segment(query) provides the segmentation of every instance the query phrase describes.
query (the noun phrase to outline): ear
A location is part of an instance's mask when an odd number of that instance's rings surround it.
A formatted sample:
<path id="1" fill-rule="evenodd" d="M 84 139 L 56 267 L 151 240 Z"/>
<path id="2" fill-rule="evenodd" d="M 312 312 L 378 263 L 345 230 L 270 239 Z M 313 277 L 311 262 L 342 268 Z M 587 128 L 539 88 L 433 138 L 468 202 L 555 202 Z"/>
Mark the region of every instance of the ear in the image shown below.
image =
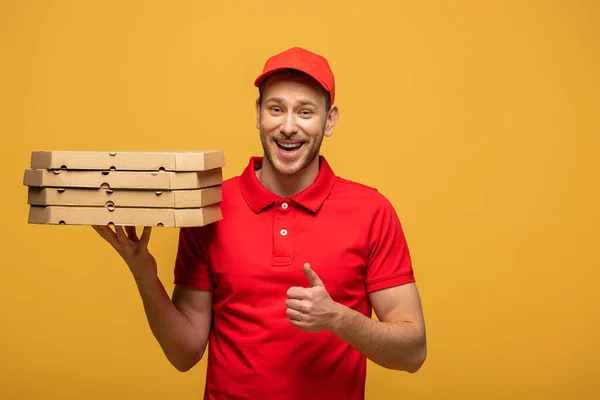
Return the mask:
<path id="1" fill-rule="evenodd" d="M 259 99 L 257 99 L 255 104 L 256 120 L 256 129 L 260 130 L 260 113 L 261 109 Z"/>
<path id="2" fill-rule="evenodd" d="M 327 116 L 326 123 L 324 131 L 324 135 L 330 137 L 333 133 L 333 131 L 336 123 L 339 116 L 339 110 L 337 106 L 336 105 L 332 105 L 330 110 Z"/>

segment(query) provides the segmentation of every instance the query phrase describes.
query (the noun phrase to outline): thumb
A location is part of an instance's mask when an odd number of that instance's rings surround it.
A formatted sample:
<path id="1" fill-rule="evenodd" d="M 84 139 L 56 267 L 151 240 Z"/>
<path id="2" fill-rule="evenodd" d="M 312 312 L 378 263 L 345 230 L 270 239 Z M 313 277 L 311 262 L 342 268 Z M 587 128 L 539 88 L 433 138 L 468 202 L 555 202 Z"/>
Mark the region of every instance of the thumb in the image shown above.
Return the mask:
<path id="1" fill-rule="evenodd" d="M 324 285 L 320 278 L 317 275 L 311 268 L 310 264 L 305 262 L 304 267 L 304 272 L 306 276 L 311 287 L 320 286 L 324 287 Z"/>

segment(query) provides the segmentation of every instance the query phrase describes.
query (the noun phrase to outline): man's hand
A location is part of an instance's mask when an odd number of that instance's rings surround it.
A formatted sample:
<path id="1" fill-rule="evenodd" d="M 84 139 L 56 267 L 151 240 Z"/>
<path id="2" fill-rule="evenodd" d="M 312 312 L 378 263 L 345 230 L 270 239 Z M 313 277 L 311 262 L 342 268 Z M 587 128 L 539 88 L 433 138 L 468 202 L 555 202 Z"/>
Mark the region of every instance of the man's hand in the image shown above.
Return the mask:
<path id="1" fill-rule="evenodd" d="M 310 264 L 304 263 L 304 271 L 309 283 L 309 288 L 297 287 L 291 287 L 288 291 L 286 304 L 288 308 L 286 312 L 290 319 L 292 325 L 306 332 L 316 332 L 324 330 L 331 330 L 341 317 L 341 309 L 340 305 L 332 300 L 327 291 L 323 283 L 316 273 L 311 269 Z"/>
<path id="2" fill-rule="evenodd" d="M 157 266 L 155 258 L 148 252 L 148 244 L 150 239 L 151 227 L 144 227 L 141 238 L 138 238 L 135 227 L 131 226 L 126 226 L 124 231 L 123 226 L 115 226 L 115 232 L 108 226 L 93 226 L 97 233 L 113 246 L 113 247 L 125 261 L 137 282 L 141 282 L 157 278 Z"/>

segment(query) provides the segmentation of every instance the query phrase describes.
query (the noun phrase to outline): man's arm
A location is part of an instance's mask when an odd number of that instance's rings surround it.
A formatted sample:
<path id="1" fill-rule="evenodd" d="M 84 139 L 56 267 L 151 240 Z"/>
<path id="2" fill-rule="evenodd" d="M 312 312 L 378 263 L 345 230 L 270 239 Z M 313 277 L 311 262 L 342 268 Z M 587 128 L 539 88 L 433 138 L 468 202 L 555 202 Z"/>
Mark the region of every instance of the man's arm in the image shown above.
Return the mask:
<path id="1" fill-rule="evenodd" d="M 95 230 L 116 250 L 126 263 L 132 273 L 141 297 L 148 322 L 153 333 L 171 364 L 180 371 L 186 371 L 193 367 L 202 357 L 205 351 L 211 326 L 212 314 L 212 292 L 195 289 L 182 286 L 176 286 L 171 300 L 157 274 L 157 264 L 154 257 L 148 252 L 148 244 L 150 239 L 151 227 L 145 227 L 142 236 L 138 238 L 135 228 L 130 226 L 124 228 L 118 225 L 114 231 L 108 226 L 94 226 Z"/>
<path id="2" fill-rule="evenodd" d="M 372 361 L 386 368 L 406 371 L 412 373 L 418 371 L 425 361 L 427 351 L 425 326 L 420 298 L 415 282 L 373 292 L 370 296 L 373 307 L 379 321 L 369 318 L 358 312 L 338 303 L 337 317 L 331 329 L 334 334 L 360 352 Z"/>
<path id="3" fill-rule="evenodd" d="M 365 270 L 365 282 L 373 308 L 379 320 L 377 321 L 344 307 L 339 307 L 342 311 L 334 330 L 338 336 L 346 341 L 374 362 L 387 368 L 407 371 L 413 373 L 420 369 L 426 357 L 426 342 L 425 327 L 420 297 L 413 276 L 412 263 L 406 239 L 398 216 L 391 202 L 379 192 L 374 191 L 371 205 L 371 217 L 368 232 L 368 259 Z M 395 277 L 391 281 L 390 287 L 384 288 L 384 282 L 391 277 Z"/>
<path id="4" fill-rule="evenodd" d="M 342 304 L 335 302 L 328 293 L 324 283 L 312 269 L 309 263 L 305 263 L 304 269 L 310 288 L 292 287 L 288 290 L 286 304 L 288 308 L 286 312 L 292 325 L 308 332 L 317 332 L 323 330 L 329 330 L 372 361 L 386 368 L 401 370 L 413 373 L 420 369 L 426 358 L 426 338 L 424 321 L 419 293 L 414 282 L 375 291 L 369 294 L 371 302 L 379 321 L 370 318 Z"/>
<path id="5" fill-rule="evenodd" d="M 190 369 L 200 361 L 205 352 L 211 327 L 212 309 L 212 292 L 180 286 L 176 286 L 171 301 L 158 277 L 157 277 L 147 282 L 136 281 L 141 296 L 150 328 L 170 363 L 179 371 L 184 372 Z"/>
<path id="6" fill-rule="evenodd" d="M 391 203 L 382 195 L 375 191 L 373 196 L 372 211 L 368 237 L 368 258 L 365 270 L 365 281 L 371 303 L 379 321 L 370 318 L 333 300 L 329 295 L 325 285 L 308 262 L 303 266 L 310 288 L 293 287 L 288 290 L 286 305 L 291 324 L 308 332 L 316 332 L 322 330 L 329 330 L 374 362 L 386 368 L 415 372 L 423 365 L 427 353 L 425 327 L 420 297 L 414 280 L 410 255 L 399 219 Z M 393 286 L 384 289 L 383 283 L 390 277 L 395 277 Z"/>

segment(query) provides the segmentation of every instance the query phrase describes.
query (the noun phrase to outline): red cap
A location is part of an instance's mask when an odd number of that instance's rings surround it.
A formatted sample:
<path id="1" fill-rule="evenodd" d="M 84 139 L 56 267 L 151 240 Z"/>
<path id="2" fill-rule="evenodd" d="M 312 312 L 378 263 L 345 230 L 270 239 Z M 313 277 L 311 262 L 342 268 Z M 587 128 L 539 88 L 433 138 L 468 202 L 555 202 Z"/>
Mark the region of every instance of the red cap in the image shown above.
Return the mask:
<path id="1" fill-rule="evenodd" d="M 274 73 L 284 69 L 294 69 L 302 71 L 315 79 L 329 93 L 331 105 L 334 103 L 335 93 L 335 83 L 333 73 L 326 59 L 319 55 L 299 47 L 295 47 L 270 57 L 265 63 L 262 74 L 255 80 L 254 85 L 258 88 L 266 78 Z"/>

